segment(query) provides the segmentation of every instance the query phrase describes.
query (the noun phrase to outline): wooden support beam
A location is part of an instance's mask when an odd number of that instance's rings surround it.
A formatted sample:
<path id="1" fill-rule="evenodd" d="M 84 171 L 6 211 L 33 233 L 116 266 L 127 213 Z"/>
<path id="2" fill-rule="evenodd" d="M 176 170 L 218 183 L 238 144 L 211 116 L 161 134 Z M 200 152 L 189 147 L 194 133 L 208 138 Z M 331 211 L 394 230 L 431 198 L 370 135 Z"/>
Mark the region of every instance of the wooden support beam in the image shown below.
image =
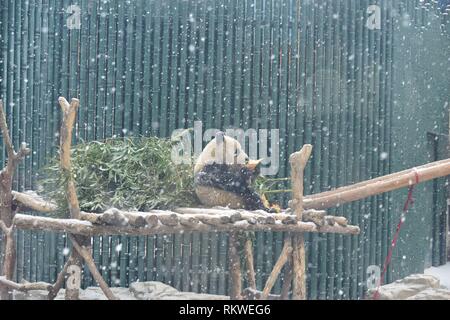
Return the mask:
<path id="1" fill-rule="evenodd" d="M 245 288 L 243 291 L 243 298 L 246 300 L 261 300 L 262 295 L 262 291 L 259 291 L 255 289 L 249 288 Z M 269 294 L 267 298 L 266 296 L 266 300 L 281 300 L 281 296 L 279 295 L 277 295 Z"/>
<path id="2" fill-rule="evenodd" d="M 79 105 L 79 99 L 72 99 L 70 104 L 64 97 L 60 97 L 58 101 L 62 111 L 63 116 L 60 131 L 60 167 L 63 175 L 67 177 L 67 181 L 65 187 L 65 193 L 71 219 L 81 219 L 81 213 L 74 180 L 72 175 L 71 162 L 71 150 L 73 130 Z M 69 260 L 73 263 L 67 269 L 70 273 L 66 280 L 65 300 L 78 300 L 79 296 L 81 280 L 81 272 L 83 265 L 83 256 L 77 251 L 72 251 Z M 90 237 L 75 236 L 78 243 L 87 247 L 90 246 Z"/>
<path id="3" fill-rule="evenodd" d="M 305 197 L 304 202 L 304 208 L 323 209 L 334 207 L 342 204 L 360 200 L 369 197 L 399 189 L 404 188 L 416 183 L 416 177 L 419 183 L 450 175 L 450 159 L 446 159 L 396 173 L 369 180 L 352 185 L 339 188 L 334 190 Z"/>
<path id="4" fill-rule="evenodd" d="M 210 225 L 203 223 L 195 224 L 189 227 L 182 225 L 172 227 L 159 224 L 153 227 L 137 228 L 130 226 L 119 227 L 115 226 L 95 225 L 90 222 L 73 219 L 59 219 L 37 216 L 33 216 L 21 214 L 16 214 L 14 221 L 16 228 L 23 230 L 66 232 L 85 236 L 112 235 L 125 235 L 140 236 L 162 234 L 174 234 L 186 232 L 223 232 L 256 231 L 291 232 L 337 233 L 339 234 L 354 235 L 359 234 L 360 230 L 358 226 L 351 226 L 343 227 L 338 225 L 330 226 L 318 227 L 313 223 L 300 222 L 291 225 L 279 224 L 270 225 L 262 224 L 250 224 L 245 221 L 240 221 L 233 223 L 227 223 L 219 225 Z"/>
<path id="5" fill-rule="evenodd" d="M 60 164 L 63 174 L 67 176 L 66 195 L 71 219 L 80 219 L 80 209 L 75 186 L 75 183 L 72 176 L 71 167 L 71 149 L 73 129 L 79 104 L 79 99 L 72 99 L 70 105 L 65 98 L 61 97 L 58 100 L 63 113 L 63 117 L 60 132 Z"/>
<path id="6" fill-rule="evenodd" d="M 43 282 L 29 283 L 17 283 L 7 279 L 6 277 L 2 276 L 0 278 L 0 287 L 5 287 L 9 289 L 9 290 L 13 290 L 25 292 L 33 290 L 44 290 L 49 291 L 52 289 L 52 285 L 48 283 Z"/>
<path id="7" fill-rule="evenodd" d="M 245 245 L 244 250 L 245 254 L 245 258 L 247 274 L 247 278 L 249 285 L 250 289 L 256 289 L 256 277 L 254 269 L 253 245 L 252 240 L 248 239 L 247 239 Z"/>
<path id="8" fill-rule="evenodd" d="M 12 223 L 17 210 L 13 207 L 12 187 L 15 170 L 20 161 L 31 152 L 25 143 L 22 143 L 18 152 L 15 151 L 9 131 L 6 119 L 6 113 L 4 109 L 3 103 L 0 99 L 0 129 L 7 155 L 7 160 L 6 167 L 0 171 L 0 220 L 2 223 L 2 228 L 3 232 L 0 239 L 4 256 L 3 263 L 3 268 L 0 274 L 4 276 L 6 280 L 12 280 L 14 275 L 16 260 L 16 250 L 14 233 L 15 229 Z M 0 288 L 0 300 L 8 300 L 13 297 L 4 286 Z"/>
<path id="9" fill-rule="evenodd" d="M 298 221 L 302 221 L 303 208 L 304 174 L 304 170 L 312 151 L 312 145 L 304 145 L 300 151 L 291 155 L 289 160 L 291 167 L 292 191 L 292 199 L 290 205 L 297 217 Z M 306 300 L 306 261 L 304 242 L 304 237 L 303 233 L 297 233 L 293 235 L 293 299 L 298 300 Z"/>
<path id="10" fill-rule="evenodd" d="M 230 296 L 231 300 L 242 300 L 242 278 L 241 269 L 240 258 L 238 250 L 239 245 L 238 234 L 237 232 L 232 232 L 229 236 L 229 254 L 230 286 Z"/>
<path id="11" fill-rule="evenodd" d="M 54 300 L 64 284 L 65 281 L 67 276 L 67 271 L 69 267 L 73 263 L 69 257 L 60 273 L 58 274 L 57 278 L 50 291 L 48 296 L 49 300 Z"/>
<path id="12" fill-rule="evenodd" d="M 47 201 L 38 196 L 36 193 L 31 191 L 23 192 L 12 191 L 13 201 L 17 203 L 17 205 L 24 209 L 26 209 L 43 213 L 51 213 L 57 211 L 57 205 L 51 201 Z M 18 210 L 21 211 L 23 210 Z"/>
<path id="13" fill-rule="evenodd" d="M 69 234 L 69 237 L 76 251 L 81 255 L 89 269 L 93 277 L 96 281 L 106 296 L 110 300 L 120 300 L 116 298 L 98 270 L 92 257 L 90 250 L 84 247 L 79 244 L 74 236 Z"/>
<path id="14" fill-rule="evenodd" d="M 263 300 L 267 299 L 283 267 L 288 260 L 292 252 L 292 249 L 291 238 L 289 237 L 285 239 L 285 240 L 283 248 L 278 260 L 277 261 L 267 281 L 262 293 L 261 298 Z"/>
<path id="15" fill-rule="evenodd" d="M 284 274 L 283 284 L 280 295 L 280 300 L 288 300 L 289 296 L 290 289 L 292 284 L 293 277 L 293 273 L 292 268 L 293 267 L 292 260 L 292 256 L 290 256 L 290 258 L 286 264 L 286 266 Z"/>

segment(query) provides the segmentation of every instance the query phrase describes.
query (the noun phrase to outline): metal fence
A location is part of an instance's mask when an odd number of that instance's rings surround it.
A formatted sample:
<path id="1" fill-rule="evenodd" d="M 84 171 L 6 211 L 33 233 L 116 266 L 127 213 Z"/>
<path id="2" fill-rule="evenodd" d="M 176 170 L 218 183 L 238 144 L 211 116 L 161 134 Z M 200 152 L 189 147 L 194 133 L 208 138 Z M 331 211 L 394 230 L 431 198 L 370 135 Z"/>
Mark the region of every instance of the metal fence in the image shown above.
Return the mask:
<path id="1" fill-rule="evenodd" d="M 407 0 L 271 0 L 130 0 L 126 1 L 56 0 L 1 0 L 0 5 L 0 96 L 5 102 L 14 143 L 28 142 L 34 152 L 19 168 L 15 188 L 22 190 L 35 188 L 36 173 L 57 153 L 60 114 L 57 104 L 58 96 L 79 97 L 81 104 L 76 131 L 76 141 L 102 139 L 113 136 L 148 135 L 168 136 L 175 129 L 192 127 L 194 121 L 201 120 L 205 128 L 280 129 L 280 177 L 288 176 L 288 156 L 306 142 L 314 145 L 313 155 L 306 172 L 306 193 L 310 194 L 385 174 L 447 156 L 442 138 L 438 147 L 436 135 L 448 133 L 449 61 L 450 44 L 448 16 L 431 1 Z M 94 258 L 106 280 L 113 286 L 125 286 L 134 281 L 159 280 L 182 290 L 226 294 L 228 287 L 227 235 L 218 233 L 139 237 L 95 237 L 93 245 Z M 331 210 L 347 217 L 362 230 L 361 236 L 307 235 L 308 294 L 311 299 L 354 299 L 364 297 L 368 265 L 382 265 L 405 197 L 403 190 L 374 197 Z M 445 260 L 445 180 L 441 179 L 417 188 L 415 205 L 409 214 L 388 275 L 388 282 Z M 65 236 L 51 233 L 19 231 L 18 237 L 17 279 L 53 281 L 65 262 L 68 242 Z M 257 284 L 261 289 L 282 247 L 283 233 L 256 233 L 255 262 Z M 94 283 L 85 269 L 84 287 Z M 283 281 L 279 279 L 274 288 L 279 291 Z M 5 160 L 5 149 L 0 155 Z"/>

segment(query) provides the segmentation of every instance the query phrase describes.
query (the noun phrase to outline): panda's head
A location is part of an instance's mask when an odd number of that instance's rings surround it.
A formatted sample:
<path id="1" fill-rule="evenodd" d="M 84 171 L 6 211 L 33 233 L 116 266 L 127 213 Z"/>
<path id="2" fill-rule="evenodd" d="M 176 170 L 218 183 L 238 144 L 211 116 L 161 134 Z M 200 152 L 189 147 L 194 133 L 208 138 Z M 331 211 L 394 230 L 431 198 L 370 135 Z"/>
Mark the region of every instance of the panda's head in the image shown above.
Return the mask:
<path id="1" fill-rule="evenodd" d="M 237 140 L 225 135 L 223 132 L 218 132 L 213 140 L 207 144 L 198 158 L 194 169 L 194 173 L 199 173 L 205 165 L 212 164 L 241 165 L 245 165 L 250 169 L 255 170 L 261 162 L 261 160 L 250 160 L 248 156 L 243 149 L 241 145 Z"/>

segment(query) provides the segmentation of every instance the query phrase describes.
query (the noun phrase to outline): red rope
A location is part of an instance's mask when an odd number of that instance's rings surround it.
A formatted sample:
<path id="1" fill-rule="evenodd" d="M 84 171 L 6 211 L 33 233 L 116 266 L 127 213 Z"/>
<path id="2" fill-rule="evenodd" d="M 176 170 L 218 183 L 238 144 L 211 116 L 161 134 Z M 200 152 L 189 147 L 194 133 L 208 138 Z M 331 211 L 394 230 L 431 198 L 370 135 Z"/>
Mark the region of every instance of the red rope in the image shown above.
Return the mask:
<path id="1" fill-rule="evenodd" d="M 392 240 L 390 249 L 384 263 L 384 265 L 377 288 L 373 295 L 372 299 L 375 300 L 379 299 L 380 294 L 379 291 L 381 286 L 383 282 L 384 277 L 387 271 L 387 268 L 391 262 L 393 251 L 396 245 L 399 236 L 400 230 L 405 220 L 406 213 L 408 212 L 410 205 L 412 206 L 414 201 L 413 196 L 414 187 L 419 183 L 419 176 L 417 171 L 414 167 L 414 170 L 416 182 L 409 186 L 407 198 L 403 208 L 400 220 L 397 226 L 396 231 Z"/>

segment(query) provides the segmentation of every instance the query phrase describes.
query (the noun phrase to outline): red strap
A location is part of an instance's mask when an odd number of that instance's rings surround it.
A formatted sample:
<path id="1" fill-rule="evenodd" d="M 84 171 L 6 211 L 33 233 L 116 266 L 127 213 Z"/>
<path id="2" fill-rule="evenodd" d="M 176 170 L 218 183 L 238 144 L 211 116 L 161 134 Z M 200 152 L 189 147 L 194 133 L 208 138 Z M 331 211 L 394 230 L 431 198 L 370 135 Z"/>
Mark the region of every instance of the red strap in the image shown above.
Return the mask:
<path id="1" fill-rule="evenodd" d="M 398 224 L 387 256 L 385 260 L 384 265 L 379 281 L 377 288 L 373 295 L 373 300 L 379 299 L 379 293 L 380 287 L 383 283 L 384 277 L 387 271 L 387 268 L 391 262 L 393 251 L 396 245 L 399 236 L 400 230 L 405 220 L 405 216 L 409 209 L 410 205 L 412 206 L 414 201 L 413 200 L 413 193 L 415 185 L 419 183 L 420 178 L 417 170 L 414 167 L 415 179 L 416 179 L 415 183 L 411 184 L 409 187 L 407 199 L 404 205 L 399 223 Z"/>

